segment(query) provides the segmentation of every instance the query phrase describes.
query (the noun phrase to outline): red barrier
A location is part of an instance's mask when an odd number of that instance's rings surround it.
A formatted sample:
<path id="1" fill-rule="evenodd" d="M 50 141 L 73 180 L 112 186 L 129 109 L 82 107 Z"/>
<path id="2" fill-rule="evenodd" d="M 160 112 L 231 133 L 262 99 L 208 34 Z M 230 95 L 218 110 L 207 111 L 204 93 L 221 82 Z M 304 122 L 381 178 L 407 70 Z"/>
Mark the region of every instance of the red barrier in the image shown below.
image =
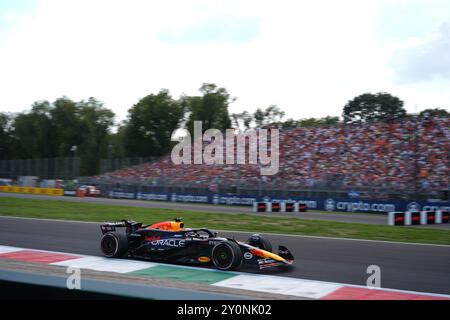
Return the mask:
<path id="1" fill-rule="evenodd" d="M 257 212 L 266 212 L 267 208 L 267 206 L 266 202 L 260 202 L 258 203 L 257 204 Z"/>
<path id="2" fill-rule="evenodd" d="M 285 211 L 288 212 L 294 212 L 295 210 L 295 203 L 291 202 L 286 202 L 285 205 Z"/>
<path id="3" fill-rule="evenodd" d="M 272 202 L 272 212 L 280 212 L 281 210 L 281 204 L 278 202 Z"/>
<path id="4" fill-rule="evenodd" d="M 448 211 L 441 211 L 442 213 L 442 223 L 449 223 L 450 219 L 450 212 Z"/>
<path id="5" fill-rule="evenodd" d="M 410 212 L 388 212 L 388 225 L 425 225 L 430 224 L 449 223 L 450 217 L 450 213 L 447 211 L 414 211 Z"/>
<path id="6" fill-rule="evenodd" d="M 389 212 L 388 215 L 388 225 L 393 225 L 391 226 L 398 225 L 405 225 L 406 223 L 406 213 L 404 212 Z"/>
<path id="7" fill-rule="evenodd" d="M 420 225 L 420 212 L 411 212 L 411 224 L 414 225 Z"/>
<path id="8" fill-rule="evenodd" d="M 427 211 L 426 214 L 426 223 L 429 224 L 435 224 L 436 216 L 436 212 L 434 211 Z"/>
<path id="9" fill-rule="evenodd" d="M 405 225 L 405 213 L 403 212 L 396 212 L 394 215 L 394 225 Z"/>

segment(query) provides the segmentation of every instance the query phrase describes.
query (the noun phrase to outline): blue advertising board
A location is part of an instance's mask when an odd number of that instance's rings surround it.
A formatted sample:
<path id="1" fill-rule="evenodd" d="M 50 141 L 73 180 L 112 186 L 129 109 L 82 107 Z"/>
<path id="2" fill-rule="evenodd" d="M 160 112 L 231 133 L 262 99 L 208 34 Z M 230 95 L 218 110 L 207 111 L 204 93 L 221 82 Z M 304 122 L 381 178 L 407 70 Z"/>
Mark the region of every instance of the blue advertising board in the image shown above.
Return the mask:
<path id="1" fill-rule="evenodd" d="M 357 212 L 376 213 L 382 213 L 398 211 L 415 210 L 423 210 L 427 211 L 440 210 L 450 210 L 450 202 L 436 201 L 427 201 L 383 200 L 364 200 L 352 198 L 319 198 L 279 197 L 273 198 L 262 196 L 247 196 L 212 194 L 194 195 L 195 194 L 160 193 L 152 193 L 138 192 L 138 193 L 118 191 L 109 191 L 108 197 L 115 198 L 136 199 L 140 200 L 163 201 L 225 205 L 243 205 L 250 206 L 255 202 L 279 201 L 280 202 L 289 200 L 298 201 L 306 204 L 308 208 L 326 211 Z"/>

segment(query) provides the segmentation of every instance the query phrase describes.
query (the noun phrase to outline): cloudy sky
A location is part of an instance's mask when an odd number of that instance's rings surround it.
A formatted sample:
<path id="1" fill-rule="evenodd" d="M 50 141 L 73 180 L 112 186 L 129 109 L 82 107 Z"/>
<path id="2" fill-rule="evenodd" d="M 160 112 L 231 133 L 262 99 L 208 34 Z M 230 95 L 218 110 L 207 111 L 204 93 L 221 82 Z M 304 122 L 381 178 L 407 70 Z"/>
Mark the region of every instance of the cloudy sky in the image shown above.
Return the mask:
<path id="1" fill-rule="evenodd" d="M 450 108 L 450 1 L 446 0 L 331 0 L 287 1 L 237 0 L 166 0 L 162 1 L 106 0 L 0 0 L 0 111 L 16 112 L 28 109 L 33 101 L 54 99 L 65 95 L 77 101 L 93 96 L 102 101 L 117 114 L 118 121 L 124 119 L 129 108 L 145 95 L 167 88 L 176 97 L 183 93 L 195 95 L 203 82 L 212 82 L 224 87 L 237 99 L 231 106 L 231 113 L 276 104 L 285 110 L 288 117 L 300 118 L 340 115 L 343 105 L 354 96 L 367 92 L 389 92 L 400 97 L 410 113 L 429 107 Z"/>

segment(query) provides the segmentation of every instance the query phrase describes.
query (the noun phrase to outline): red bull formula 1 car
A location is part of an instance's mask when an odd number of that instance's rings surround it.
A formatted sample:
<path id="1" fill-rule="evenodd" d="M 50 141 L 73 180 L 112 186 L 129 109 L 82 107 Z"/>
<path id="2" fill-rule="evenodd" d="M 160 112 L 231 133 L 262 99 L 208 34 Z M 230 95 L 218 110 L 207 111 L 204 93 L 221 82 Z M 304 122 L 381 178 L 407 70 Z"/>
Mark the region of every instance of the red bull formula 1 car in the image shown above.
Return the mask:
<path id="1" fill-rule="evenodd" d="M 288 266 L 293 265 L 294 257 L 286 247 L 280 245 L 278 254 L 272 253 L 272 247 L 269 241 L 258 234 L 252 235 L 246 243 L 229 238 L 217 237 L 217 233 L 205 228 L 194 229 L 184 228 L 184 223 L 178 218 L 173 221 L 162 222 L 151 225 L 146 225 L 132 221 L 124 220 L 117 222 L 109 222 L 101 225 L 102 235 L 100 249 L 106 257 L 117 258 L 123 257 L 145 259 L 164 262 L 187 264 L 212 265 L 221 270 L 235 270 L 244 265 L 252 265 L 262 269 L 273 267 Z M 124 232 L 119 232 L 118 228 L 124 228 Z"/>

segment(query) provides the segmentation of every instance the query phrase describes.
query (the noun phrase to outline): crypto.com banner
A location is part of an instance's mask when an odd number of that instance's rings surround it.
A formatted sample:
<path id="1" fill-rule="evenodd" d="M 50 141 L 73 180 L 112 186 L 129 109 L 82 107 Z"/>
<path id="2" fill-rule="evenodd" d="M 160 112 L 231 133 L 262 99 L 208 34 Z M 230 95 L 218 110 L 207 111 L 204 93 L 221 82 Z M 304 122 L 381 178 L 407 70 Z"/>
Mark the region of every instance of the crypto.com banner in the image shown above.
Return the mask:
<path id="1" fill-rule="evenodd" d="M 205 194 L 158 193 L 146 193 L 120 192 L 110 191 L 108 196 L 112 198 L 120 198 L 144 200 L 180 202 L 231 205 L 246 205 L 251 206 L 254 202 L 273 201 L 281 201 L 292 200 L 301 202 L 307 204 L 308 208 L 327 211 L 382 213 L 393 211 L 420 210 L 450 210 L 450 202 L 434 201 L 410 201 L 394 200 L 390 201 L 372 200 L 360 200 L 352 198 L 306 198 L 292 197 L 288 198 L 280 197 L 273 198 L 262 196 L 241 196 L 237 195 Z"/>

